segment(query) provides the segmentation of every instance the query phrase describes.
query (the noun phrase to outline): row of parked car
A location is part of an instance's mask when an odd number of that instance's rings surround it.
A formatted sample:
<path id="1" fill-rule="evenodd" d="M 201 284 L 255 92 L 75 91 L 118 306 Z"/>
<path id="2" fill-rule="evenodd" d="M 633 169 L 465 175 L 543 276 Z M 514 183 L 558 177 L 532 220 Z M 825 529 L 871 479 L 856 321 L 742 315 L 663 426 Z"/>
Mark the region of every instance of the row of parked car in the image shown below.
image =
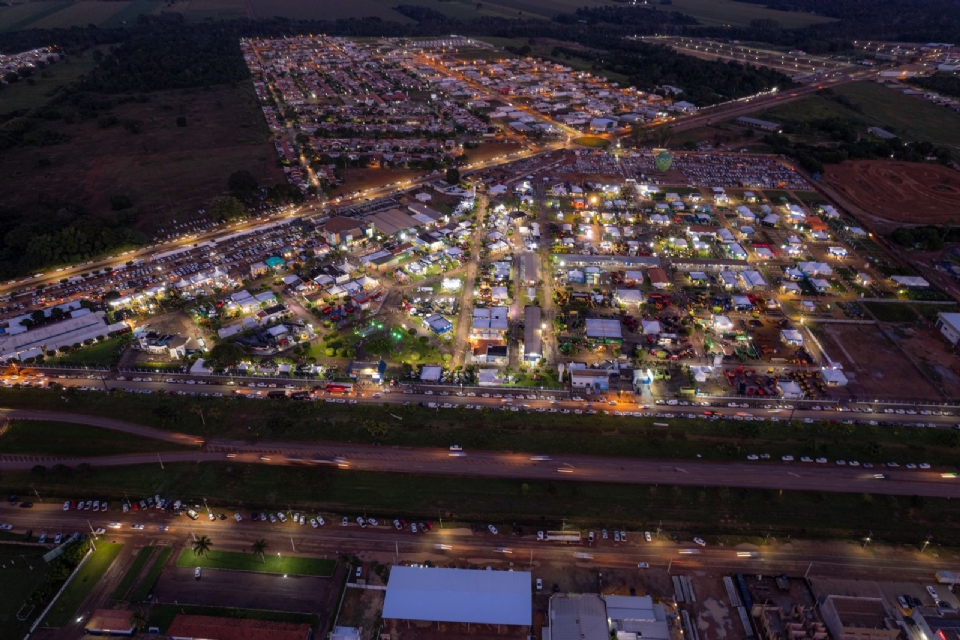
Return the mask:
<path id="1" fill-rule="evenodd" d="M 855 460 L 849 462 L 838 458 L 834 463 L 839 466 L 862 467 L 868 469 L 874 468 L 874 464 L 869 462 L 861 463 Z M 824 457 L 814 458 L 807 456 L 803 456 L 798 459 L 802 463 L 807 463 L 828 464 L 828 459 Z M 932 466 L 928 463 L 906 463 L 904 467 L 911 470 L 916 469 L 929 470 Z M 768 460 L 772 457 L 767 453 L 762 454 L 751 454 L 747 456 L 747 460 L 753 461 L 762 460 Z M 782 462 L 791 462 L 795 461 L 795 457 L 791 455 L 784 455 L 780 457 Z M 901 465 L 896 462 L 889 462 L 885 465 L 890 468 L 896 468 Z"/>

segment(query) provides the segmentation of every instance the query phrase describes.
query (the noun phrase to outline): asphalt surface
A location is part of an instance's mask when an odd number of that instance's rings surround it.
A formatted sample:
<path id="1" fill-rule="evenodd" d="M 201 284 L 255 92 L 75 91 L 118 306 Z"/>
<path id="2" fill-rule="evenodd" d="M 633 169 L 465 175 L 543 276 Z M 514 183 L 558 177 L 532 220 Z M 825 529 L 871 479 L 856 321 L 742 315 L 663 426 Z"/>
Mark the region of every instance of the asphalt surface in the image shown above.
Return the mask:
<path id="1" fill-rule="evenodd" d="M 198 451 L 130 454 L 85 458 L 70 458 L 6 454 L 0 455 L 0 470 L 28 470 L 37 464 L 63 463 L 73 465 L 86 462 L 99 467 L 143 464 L 232 460 L 237 462 L 278 465 L 326 465 L 348 470 L 480 477 L 646 484 L 666 484 L 903 495 L 952 498 L 960 496 L 960 478 L 943 476 L 944 469 L 919 470 L 879 467 L 871 469 L 830 464 L 771 461 L 735 462 L 713 462 L 698 460 L 667 461 L 568 455 L 557 455 L 544 459 L 536 454 L 482 451 L 453 452 L 448 449 L 408 448 L 286 441 L 249 443 L 242 441 L 208 439 L 202 442 L 196 437 L 90 416 L 50 412 L 2 410 L 0 415 L 10 418 L 73 422 L 121 430 L 126 433 L 197 445 Z M 408 396 L 390 394 L 387 398 L 403 398 Z"/>

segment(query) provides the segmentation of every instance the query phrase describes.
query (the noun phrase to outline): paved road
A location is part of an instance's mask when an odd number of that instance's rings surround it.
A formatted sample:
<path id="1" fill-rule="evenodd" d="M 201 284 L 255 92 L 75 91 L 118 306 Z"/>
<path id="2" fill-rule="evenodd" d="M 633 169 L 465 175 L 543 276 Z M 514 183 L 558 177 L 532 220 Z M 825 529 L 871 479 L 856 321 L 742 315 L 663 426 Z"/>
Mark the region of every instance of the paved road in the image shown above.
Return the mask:
<path id="1" fill-rule="evenodd" d="M 672 563 L 675 573 L 680 564 L 734 571 L 820 575 L 842 575 L 852 578 L 889 577 L 892 571 L 902 579 L 929 579 L 938 568 L 954 562 L 955 553 L 933 548 L 921 555 L 917 549 L 873 545 L 865 549 L 855 543 L 793 540 L 784 545 L 773 536 L 769 545 L 709 546 L 701 549 L 688 540 L 696 533 L 682 534 L 685 540 L 675 544 L 664 532 L 658 540 L 654 530 L 651 544 L 644 541 L 642 531 L 628 530 L 627 543 L 601 539 L 598 528 L 595 543 L 568 544 L 538 541 L 532 529 L 519 536 L 508 535 L 508 523 L 496 522 L 502 533 L 472 533 L 469 528 L 443 528 L 435 520 L 433 532 L 422 534 L 393 530 L 382 516 L 381 526 L 362 529 L 352 522 L 346 528 L 331 522 L 317 530 L 305 525 L 224 521 L 210 522 L 203 518 L 197 521 L 157 511 L 123 514 L 114 510 L 107 516 L 82 512 L 62 512 L 57 505 L 39 505 L 30 511 L 16 508 L 0 503 L 0 521 L 13 523 L 16 532 L 30 528 L 37 532 L 87 530 L 87 521 L 98 527 L 111 520 L 123 523 L 121 530 L 108 529 L 105 540 L 134 544 L 188 546 L 192 534 L 209 536 L 217 550 L 249 551 L 253 540 L 263 538 L 270 544 L 267 552 L 333 558 L 340 553 L 358 553 L 363 560 L 374 554 L 394 560 L 420 562 L 426 560 L 500 566 L 510 562 L 526 566 L 532 555 L 534 563 L 574 561 L 574 553 L 587 552 L 593 557 L 576 559 L 577 564 L 601 567 L 635 568 L 638 561 L 648 562 L 654 570 L 664 570 Z M 133 531 L 128 525 L 135 522 L 146 525 L 143 531 Z M 750 557 L 739 557 L 736 552 L 746 550 L 756 553 Z M 168 525 L 168 532 L 157 532 L 157 524 Z M 508 548 L 513 554 L 497 553 L 498 548 Z M 438 550 L 439 543 L 450 547 Z"/>
<path id="2" fill-rule="evenodd" d="M 280 465 L 328 465 L 351 470 L 500 478 L 541 479 L 639 484 L 667 484 L 904 495 L 921 495 L 931 497 L 960 497 L 960 478 L 942 477 L 941 470 L 869 469 L 811 463 L 753 462 L 724 463 L 695 460 L 672 461 L 561 455 L 544 460 L 530 454 L 480 451 L 454 456 L 446 449 L 405 448 L 305 442 L 248 442 L 207 439 L 200 451 L 131 454 L 101 457 L 61 459 L 49 456 L 0 455 L 0 470 L 27 470 L 38 464 L 63 463 L 73 465 L 85 462 L 98 466 L 123 466 L 140 464 L 234 460 L 238 462 Z M 95 417 L 56 413 L 4 410 L 3 415 L 12 418 L 76 421 L 144 436 L 163 435 L 164 440 L 197 444 L 198 438 Z"/>

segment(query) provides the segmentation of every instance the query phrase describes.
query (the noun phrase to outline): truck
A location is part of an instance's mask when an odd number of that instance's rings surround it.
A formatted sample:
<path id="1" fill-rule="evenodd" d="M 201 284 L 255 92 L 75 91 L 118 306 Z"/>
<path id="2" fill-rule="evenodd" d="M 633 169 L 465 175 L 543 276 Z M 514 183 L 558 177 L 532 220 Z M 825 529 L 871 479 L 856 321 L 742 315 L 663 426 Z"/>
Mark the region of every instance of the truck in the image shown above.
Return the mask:
<path id="1" fill-rule="evenodd" d="M 943 570 L 938 570 L 935 574 L 938 583 L 951 585 L 960 584 L 960 575 L 957 574 L 951 571 Z"/>

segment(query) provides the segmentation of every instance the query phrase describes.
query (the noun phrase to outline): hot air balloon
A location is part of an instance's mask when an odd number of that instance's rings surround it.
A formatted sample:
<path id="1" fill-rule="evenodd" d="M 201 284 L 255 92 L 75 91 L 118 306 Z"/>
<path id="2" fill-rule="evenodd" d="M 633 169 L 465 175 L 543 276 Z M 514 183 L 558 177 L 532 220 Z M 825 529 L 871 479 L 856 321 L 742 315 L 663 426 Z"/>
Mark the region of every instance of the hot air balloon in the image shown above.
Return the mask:
<path id="1" fill-rule="evenodd" d="M 672 164 L 672 158 L 667 151 L 663 151 L 655 156 L 655 165 L 657 169 L 662 172 L 669 170 Z"/>

